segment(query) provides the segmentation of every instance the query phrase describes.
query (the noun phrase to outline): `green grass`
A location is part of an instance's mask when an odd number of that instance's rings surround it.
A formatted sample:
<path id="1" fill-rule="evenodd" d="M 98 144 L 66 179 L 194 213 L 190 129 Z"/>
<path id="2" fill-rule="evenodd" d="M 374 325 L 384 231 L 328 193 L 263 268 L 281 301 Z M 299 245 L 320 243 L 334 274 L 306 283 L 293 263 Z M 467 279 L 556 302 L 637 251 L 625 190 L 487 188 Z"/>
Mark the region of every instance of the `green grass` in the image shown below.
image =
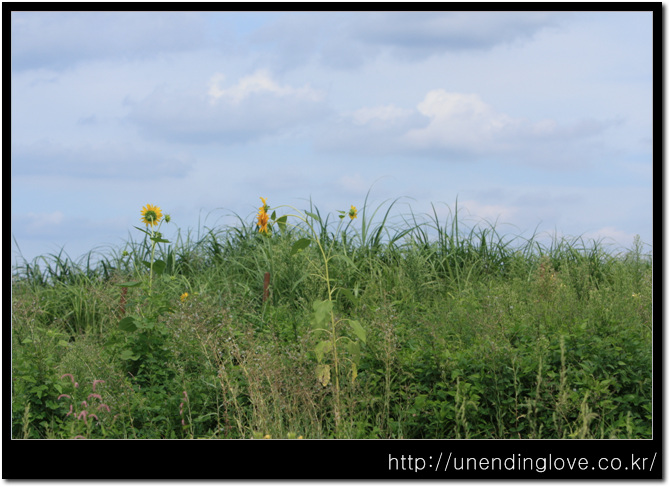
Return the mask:
<path id="1" fill-rule="evenodd" d="M 123 316 L 144 311 L 141 289 L 118 284 L 145 279 L 150 244 L 130 238 L 124 248 L 92 252 L 75 262 L 62 252 L 15 265 L 12 283 L 12 437 L 17 438 L 69 438 L 78 435 L 97 438 L 292 438 L 652 438 L 652 258 L 637 239 L 634 249 L 613 255 L 600 242 L 558 238 L 545 247 L 536 240 L 500 235 L 494 224 L 465 228 L 456 208 L 443 223 L 434 207 L 431 215 L 404 214 L 393 224 L 391 214 L 398 200 L 369 208 L 367 198 L 359 216 L 340 232 L 310 201 L 317 236 L 333 257 L 328 263 L 337 317 L 360 321 L 367 333 L 354 381 L 348 368 L 341 371 L 341 422 L 336 431 L 333 415 L 333 383 L 323 386 L 317 379 L 316 335 L 310 324 L 314 302 L 326 299 L 327 286 L 320 275 L 318 250 L 312 245 L 293 255 L 293 243 L 309 234 L 304 226 L 290 227 L 267 238 L 257 233 L 254 220 L 240 218 L 237 226 L 178 235 L 172 244 L 158 247 L 156 258 L 166 262 L 165 272 L 153 281 L 153 290 L 166 304 L 154 328 L 141 338 L 118 327 Z M 263 275 L 271 273 L 270 298 L 263 302 Z M 132 348 L 141 359 L 127 358 Z M 91 420 L 83 421 L 82 410 L 86 409 Z"/>

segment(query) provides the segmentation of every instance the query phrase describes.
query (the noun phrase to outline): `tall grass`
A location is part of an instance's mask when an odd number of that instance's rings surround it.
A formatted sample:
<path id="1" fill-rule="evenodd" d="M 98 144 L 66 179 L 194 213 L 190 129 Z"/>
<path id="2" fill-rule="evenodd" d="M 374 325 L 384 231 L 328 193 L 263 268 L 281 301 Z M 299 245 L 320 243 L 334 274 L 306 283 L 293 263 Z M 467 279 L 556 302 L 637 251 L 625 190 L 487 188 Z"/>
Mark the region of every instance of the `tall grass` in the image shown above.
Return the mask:
<path id="1" fill-rule="evenodd" d="M 650 438 L 651 432 L 652 257 L 637 239 L 633 248 L 618 254 L 608 253 L 602 242 L 562 237 L 542 246 L 537 238 L 501 235 L 493 223 L 465 226 L 457 203 L 444 221 L 434 205 L 428 215 L 405 214 L 392 222 L 398 199 L 369 207 L 368 194 L 356 220 L 335 232 L 336 225 L 310 201 L 308 211 L 321 244 L 331 253 L 330 275 L 335 292 L 335 314 L 362 322 L 369 337 L 361 349 L 357 377 L 342 384 L 342 425 L 338 435 L 355 438 Z M 319 251 L 311 245 L 295 255 L 293 244 L 310 233 L 305 225 L 288 226 L 267 238 L 259 234 L 252 220 L 239 217 L 235 226 L 178 233 L 172 243 L 156 250 L 167 270 L 153 285 L 171 301 L 171 312 L 162 318 L 167 333 L 161 345 L 161 385 L 140 385 L 113 351 L 126 337 L 118 329 L 119 320 L 131 310 L 137 290 L 122 285 L 143 275 L 150 250 L 149 241 L 129 238 L 122 248 L 90 252 L 76 262 L 61 251 L 13 267 L 12 296 L 13 437 L 71 437 L 77 430 L 60 397 L 67 385 L 60 376 L 72 373 L 81 383 L 104 379 L 104 397 L 117 419 L 85 430 L 91 437 L 168 438 L 335 437 L 331 385 L 324 387 L 315 377 L 314 335 L 309 321 L 313 302 L 324 299 L 327 284 L 314 273 Z M 263 300 L 263 276 L 270 272 L 270 299 Z"/>

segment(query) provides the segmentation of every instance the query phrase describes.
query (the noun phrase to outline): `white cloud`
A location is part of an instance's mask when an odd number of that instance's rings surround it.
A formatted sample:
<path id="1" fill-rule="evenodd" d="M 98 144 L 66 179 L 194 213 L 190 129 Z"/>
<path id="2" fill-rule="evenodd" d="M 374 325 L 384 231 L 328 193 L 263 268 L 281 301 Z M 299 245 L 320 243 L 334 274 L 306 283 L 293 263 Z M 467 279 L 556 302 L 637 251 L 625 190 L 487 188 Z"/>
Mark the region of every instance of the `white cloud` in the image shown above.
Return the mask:
<path id="1" fill-rule="evenodd" d="M 424 99 L 417 107 L 418 112 L 431 119 L 428 127 L 410 130 L 404 137 L 409 146 L 456 149 L 477 152 L 485 148 L 492 149 L 518 130 L 521 124 L 521 120 L 516 120 L 502 113 L 497 112 L 490 106 L 483 102 L 478 95 L 472 94 L 450 93 L 440 89 L 429 91 Z"/>
<path id="2" fill-rule="evenodd" d="M 220 88 L 220 83 L 225 80 L 225 75 L 218 73 L 213 76 L 210 80 L 208 93 L 210 97 L 211 101 L 218 100 L 223 100 L 234 104 L 238 104 L 252 96 L 267 93 L 280 97 L 294 97 L 315 102 L 319 101 L 323 98 L 322 94 L 317 91 L 312 89 L 309 85 L 299 88 L 294 88 L 288 85 L 282 86 L 272 79 L 268 72 L 263 70 L 260 70 L 251 75 L 243 77 L 239 80 L 237 84 L 229 88 Z"/>
<path id="3" fill-rule="evenodd" d="M 549 118 L 534 122 L 499 111 L 482 99 L 478 94 L 451 92 L 441 89 L 427 91 L 423 99 L 412 110 L 390 104 L 361 108 L 343 116 L 322 133 L 318 146 L 328 151 L 345 151 L 369 155 L 401 154 L 412 157 L 421 156 L 452 161 L 467 161 L 480 158 L 494 158 L 499 162 L 512 161 L 516 164 L 552 166 L 558 168 L 577 167 L 588 159 L 588 139 L 598 136 L 608 128 L 621 122 L 584 119 L 569 123 L 561 123 Z"/>
<path id="4" fill-rule="evenodd" d="M 179 90 L 169 91 L 161 87 L 133 106 L 128 118 L 139 126 L 143 135 L 168 141 L 195 144 L 220 144 L 243 143 L 263 137 L 281 135 L 321 119 L 329 112 L 320 93 L 307 85 L 297 88 L 287 85 L 281 85 L 271 78 L 267 72 L 259 71 L 251 75 L 240 78 L 237 83 L 228 88 L 223 88 L 219 85 L 225 78 L 220 72 L 212 76 L 204 92 Z"/>

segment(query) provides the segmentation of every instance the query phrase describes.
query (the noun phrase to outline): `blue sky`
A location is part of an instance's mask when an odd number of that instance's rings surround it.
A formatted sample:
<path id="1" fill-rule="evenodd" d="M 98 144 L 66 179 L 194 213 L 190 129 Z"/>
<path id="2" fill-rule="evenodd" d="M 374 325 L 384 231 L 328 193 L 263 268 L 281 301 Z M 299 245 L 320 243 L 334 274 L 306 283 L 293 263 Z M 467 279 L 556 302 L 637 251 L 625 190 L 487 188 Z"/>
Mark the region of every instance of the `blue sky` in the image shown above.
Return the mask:
<path id="1" fill-rule="evenodd" d="M 130 234 L 139 240 L 140 210 L 148 203 L 160 206 L 173 220 L 164 230 L 193 231 L 236 223 L 234 214 L 252 222 L 263 195 L 271 206 L 289 204 L 305 209 L 310 197 L 323 214 L 362 205 L 370 187 L 370 207 L 398 198 L 397 213 L 426 214 L 434 204 L 444 224 L 457 201 L 463 223 L 495 222 L 499 234 L 579 236 L 630 249 L 636 234 L 652 245 L 652 12 L 11 12 L 11 206 L 12 234 L 26 259 L 63 250 L 74 259 L 95 248 L 121 247 Z"/>

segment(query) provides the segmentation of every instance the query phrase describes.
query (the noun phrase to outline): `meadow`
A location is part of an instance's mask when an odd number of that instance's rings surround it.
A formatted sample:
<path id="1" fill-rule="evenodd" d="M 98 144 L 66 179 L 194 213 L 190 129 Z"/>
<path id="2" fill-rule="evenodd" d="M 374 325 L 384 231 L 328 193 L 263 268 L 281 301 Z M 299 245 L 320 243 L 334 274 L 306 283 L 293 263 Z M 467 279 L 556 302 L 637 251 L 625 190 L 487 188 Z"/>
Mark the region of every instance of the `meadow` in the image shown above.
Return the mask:
<path id="1" fill-rule="evenodd" d="M 633 249 L 612 253 L 600 242 L 558 237 L 545 246 L 536 239 L 501 235 L 493 224 L 464 225 L 456 205 L 442 222 L 434 206 L 432 214 L 416 215 L 411 211 L 392 218 L 397 200 L 374 206 L 365 204 L 325 216 L 310 202 L 307 210 L 262 204 L 257 215 L 233 226 L 181 233 L 170 242 L 160 229 L 178 227 L 158 206 L 146 205 L 125 246 L 73 260 L 62 252 L 16 263 L 12 270 L 12 438 L 21 438 L 445 438 L 652 438 L 652 256 L 637 238 Z"/>

